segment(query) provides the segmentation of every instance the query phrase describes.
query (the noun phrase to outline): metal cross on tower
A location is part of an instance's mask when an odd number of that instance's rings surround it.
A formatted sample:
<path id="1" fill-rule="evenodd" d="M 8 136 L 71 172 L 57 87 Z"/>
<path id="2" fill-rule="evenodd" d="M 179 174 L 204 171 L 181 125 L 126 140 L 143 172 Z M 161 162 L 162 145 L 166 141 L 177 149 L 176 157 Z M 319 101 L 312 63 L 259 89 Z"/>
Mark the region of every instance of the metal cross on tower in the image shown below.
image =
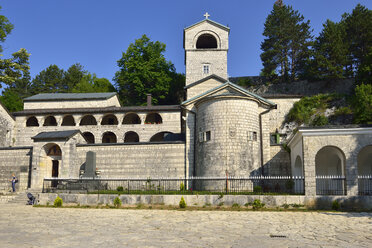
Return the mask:
<path id="1" fill-rule="evenodd" d="M 208 19 L 210 15 L 209 15 L 207 11 L 204 15 L 206 19 Z"/>

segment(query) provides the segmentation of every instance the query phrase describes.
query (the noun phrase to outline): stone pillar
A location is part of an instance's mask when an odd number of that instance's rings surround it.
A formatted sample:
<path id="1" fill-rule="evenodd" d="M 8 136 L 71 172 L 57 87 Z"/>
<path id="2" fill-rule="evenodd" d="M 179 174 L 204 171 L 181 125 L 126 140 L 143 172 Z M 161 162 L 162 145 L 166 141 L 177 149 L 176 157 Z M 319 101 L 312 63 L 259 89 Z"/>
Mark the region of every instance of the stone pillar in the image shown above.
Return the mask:
<path id="1" fill-rule="evenodd" d="M 351 153 L 347 154 L 345 154 L 346 158 L 345 164 L 346 184 L 347 197 L 348 196 L 357 196 L 358 194 L 358 179 L 357 160 L 357 154 Z"/>
<path id="2" fill-rule="evenodd" d="M 315 175 L 316 177 L 315 164 L 315 156 L 314 151 L 312 151 L 311 147 L 308 143 L 306 139 L 306 137 L 303 137 L 303 149 L 304 159 L 303 157 L 304 172 L 305 184 L 304 182 L 305 190 L 305 195 L 308 196 L 315 196 L 316 194 L 316 180 Z"/>

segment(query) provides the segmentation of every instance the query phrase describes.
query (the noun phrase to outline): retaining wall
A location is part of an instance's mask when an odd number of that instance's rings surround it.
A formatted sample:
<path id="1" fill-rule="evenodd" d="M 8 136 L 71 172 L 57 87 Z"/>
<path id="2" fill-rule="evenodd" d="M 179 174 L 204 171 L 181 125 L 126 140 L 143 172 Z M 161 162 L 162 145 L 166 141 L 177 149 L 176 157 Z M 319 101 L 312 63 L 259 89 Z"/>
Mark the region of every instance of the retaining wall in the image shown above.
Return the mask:
<path id="1" fill-rule="evenodd" d="M 224 206 L 232 206 L 235 202 L 242 206 L 248 202 L 252 202 L 257 199 L 266 204 L 267 207 L 272 207 L 281 206 L 284 204 L 300 204 L 311 208 L 330 209 L 334 200 L 336 200 L 341 204 L 342 208 L 351 209 L 363 209 L 372 210 L 372 196 L 357 196 L 353 197 L 337 196 L 308 196 L 282 195 L 278 196 L 260 195 L 225 195 L 222 197 L 218 195 L 120 195 L 119 197 L 121 200 L 123 205 L 135 205 L 140 204 L 153 205 L 169 205 L 178 206 L 181 198 L 183 196 L 188 206 L 201 206 L 205 205 L 218 206 L 222 201 Z M 54 193 L 40 193 L 38 196 L 38 204 L 45 205 L 48 203 L 52 205 L 57 195 L 63 199 L 64 204 L 96 205 L 103 204 L 113 205 L 113 201 L 118 195 L 112 194 L 78 194 L 62 193 L 58 194 Z"/>

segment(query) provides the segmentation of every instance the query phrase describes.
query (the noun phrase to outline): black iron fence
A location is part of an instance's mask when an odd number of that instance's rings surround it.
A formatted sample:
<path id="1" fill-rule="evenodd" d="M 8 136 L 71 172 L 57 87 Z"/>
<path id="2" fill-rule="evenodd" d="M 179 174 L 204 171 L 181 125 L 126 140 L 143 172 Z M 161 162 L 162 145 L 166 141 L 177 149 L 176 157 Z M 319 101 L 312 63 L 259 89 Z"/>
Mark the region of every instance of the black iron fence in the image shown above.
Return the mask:
<path id="1" fill-rule="evenodd" d="M 358 178 L 358 183 L 359 195 L 372 195 L 372 175 L 359 175 Z"/>
<path id="2" fill-rule="evenodd" d="M 106 193 L 139 194 L 271 194 L 304 194 L 304 177 L 276 176 L 258 176 L 256 177 L 202 177 L 180 178 L 119 178 L 115 179 L 101 178 L 45 178 L 43 184 L 43 193 L 56 192 Z"/>
<path id="3" fill-rule="evenodd" d="M 319 195 L 346 195 L 346 180 L 345 176 L 337 175 L 320 175 L 316 176 L 316 194 Z"/>

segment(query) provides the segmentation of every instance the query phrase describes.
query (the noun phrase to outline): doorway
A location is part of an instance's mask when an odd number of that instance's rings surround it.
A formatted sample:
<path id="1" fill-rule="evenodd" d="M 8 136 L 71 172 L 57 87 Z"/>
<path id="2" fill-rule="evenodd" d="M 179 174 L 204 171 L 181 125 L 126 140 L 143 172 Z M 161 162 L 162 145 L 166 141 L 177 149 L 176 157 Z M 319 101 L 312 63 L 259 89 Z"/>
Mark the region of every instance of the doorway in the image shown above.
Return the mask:
<path id="1" fill-rule="evenodd" d="M 59 173 L 59 161 L 57 160 L 53 160 L 52 163 L 52 176 L 53 178 L 57 178 Z M 52 187 L 57 187 L 58 183 L 58 181 L 52 181 Z"/>

